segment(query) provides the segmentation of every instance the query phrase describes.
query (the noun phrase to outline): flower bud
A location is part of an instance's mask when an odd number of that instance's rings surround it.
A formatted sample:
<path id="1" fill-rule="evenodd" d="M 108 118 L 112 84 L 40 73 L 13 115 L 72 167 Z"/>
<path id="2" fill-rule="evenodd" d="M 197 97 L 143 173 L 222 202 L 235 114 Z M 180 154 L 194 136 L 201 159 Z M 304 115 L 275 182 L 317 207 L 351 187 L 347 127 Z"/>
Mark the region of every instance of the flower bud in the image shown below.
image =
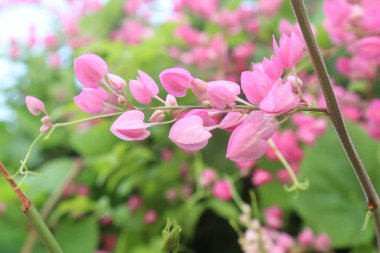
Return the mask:
<path id="1" fill-rule="evenodd" d="M 25 101 L 27 108 L 31 114 L 36 115 L 36 116 L 44 112 L 45 110 L 45 106 L 43 102 L 37 98 L 32 96 L 26 96 Z"/>
<path id="2" fill-rule="evenodd" d="M 224 201 L 228 201 L 232 199 L 232 188 L 228 180 L 221 180 L 215 184 L 212 191 L 214 196 L 219 199 Z"/>
<path id="3" fill-rule="evenodd" d="M 153 123 L 154 122 L 162 122 L 160 121 L 164 120 L 165 116 L 165 112 L 162 110 L 155 110 L 151 116 L 149 120 L 149 121 Z"/>
<path id="4" fill-rule="evenodd" d="M 105 76 L 108 72 L 108 67 L 106 63 L 102 58 L 97 55 L 93 54 L 85 54 L 80 56 L 74 60 L 74 68 L 76 76 L 82 85 L 87 88 L 99 88 L 98 84 Z"/>
<path id="5" fill-rule="evenodd" d="M 176 97 L 184 97 L 186 94 L 186 90 L 191 87 L 190 83 L 193 79 L 192 75 L 187 70 L 179 68 L 170 68 L 161 72 L 159 76 L 161 82 L 166 91 L 170 94 Z"/>
<path id="6" fill-rule="evenodd" d="M 192 87 L 192 91 L 193 93 L 201 102 L 206 100 L 208 99 L 207 94 L 207 83 L 202 80 L 198 79 L 194 79 L 191 83 Z"/>
<path id="7" fill-rule="evenodd" d="M 153 210 L 148 210 L 144 215 L 144 222 L 147 224 L 154 224 L 156 222 L 157 218 L 157 213 Z"/>
<path id="8" fill-rule="evenodd" d="M 107 74 L 110 85 L 114 90 L 118 92 L 122 92 L 123 89 L 126 85 L 126 81 L 122 78 L 120 76 L 113 74 L 109 73 Z"/>

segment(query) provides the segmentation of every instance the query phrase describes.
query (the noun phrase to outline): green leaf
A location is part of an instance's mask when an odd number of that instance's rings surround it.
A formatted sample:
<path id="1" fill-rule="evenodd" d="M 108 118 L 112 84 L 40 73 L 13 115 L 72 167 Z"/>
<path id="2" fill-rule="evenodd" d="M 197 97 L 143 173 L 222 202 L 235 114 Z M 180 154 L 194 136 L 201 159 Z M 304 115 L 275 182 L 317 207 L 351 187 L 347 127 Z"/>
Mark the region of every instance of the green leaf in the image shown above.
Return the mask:
<path id="1" fill-rule="evenodd" d="M 302 177 L 310 179 L 310 189 L 300 194 L 299 198 L 294 201 L 294 206 L 305 222 L 318 232 L 327 232 L 331 238 L 332 242 L 335 247 L 346 247 L 366 244 L 371 242 L 374 236 L 373 226 L 369 225 L 365 231 L 361 230 L 367 210 L 364 196 L 358 182 L 334 131 L 330 128 L 325 135 L 320 138 L 315 147 L 307 149 L 305 153 L 305 158 L 301 166 Z M 369 138 L 367 134 L 360 127 L 349 124 L 349 131 L 360 155 L 370 176 L 378 187 L 380 177 L 379 162 L 376 157 L 376 152 L 378 144 Z"/>
<path id="2" fill-rule="evenodd" d="M 97 225 L 97 220 L 92 217 L 77 221 L 68 220 L 59 225 L 55 234 L 57 240 L 64 252 L 71 252 L 92 253 L 96 250 L 98 242 L 99 235 Z"/>

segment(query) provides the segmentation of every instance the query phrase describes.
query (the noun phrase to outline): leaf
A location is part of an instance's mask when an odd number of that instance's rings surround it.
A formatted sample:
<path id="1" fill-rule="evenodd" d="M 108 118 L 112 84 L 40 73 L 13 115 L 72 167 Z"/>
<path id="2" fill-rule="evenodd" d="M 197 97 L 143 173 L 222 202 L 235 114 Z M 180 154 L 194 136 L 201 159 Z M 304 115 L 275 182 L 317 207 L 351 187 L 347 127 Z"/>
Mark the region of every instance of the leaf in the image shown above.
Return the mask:
<path id="1" fill-rule="evenodd" d="M 55 234 L 57 240 L 59 244 L 62 248 L 63 252 L 71 252 L 92 253 L 96 250 L 98 242 L 99 235 L 97 225 L 97 221 L 94 217 L 90 217 L 85 219 L 77 221 L 68 220 L 58 226 L 57 230 Z"/>
<path id="2" fill-rule="evenodd" d="M 300 194 L 299 198 L 294 201 L 294 206 L 305 222 L 318 232 L 327 232 L 331 238 L 334 247 L 344 247 L 355 246 L 370 243 L 374 236 L 373 226 L 369 225 L 365 231 L 361 230 L 366 214 L 366 205 L 364 196 L 352 169 L 345 155 L 334 131 L 330 128 L 325 135 L 320 138 L 315 147 L 306 149 L 305 158 L 301 166 L 302 177 L 310 179 L 310 189 Z M 377 143 L 370 139 L 368 136 L 360 127 L 349 124 L 349 130 L 354 142 L 368 172 L 375 184 L 379 185 L 380 174 L 379 163 L 376 157 Z"/>

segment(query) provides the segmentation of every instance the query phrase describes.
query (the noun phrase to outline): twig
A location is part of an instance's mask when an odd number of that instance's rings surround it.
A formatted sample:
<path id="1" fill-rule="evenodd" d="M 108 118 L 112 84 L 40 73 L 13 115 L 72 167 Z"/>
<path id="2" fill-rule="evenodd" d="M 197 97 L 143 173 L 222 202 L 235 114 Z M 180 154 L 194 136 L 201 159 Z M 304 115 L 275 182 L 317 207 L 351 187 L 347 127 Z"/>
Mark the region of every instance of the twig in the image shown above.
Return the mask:
<path id="1" fill-rule="evenodd" d="M 299 24 L 308 49 L 309 55 L 317 76 L 326 101 L 328 111 L 332 122 L 340 141 L 349 160 L 366 197 L 368 210 L 371 211 L 375 221 L 378 249 L 380 249 L 380 222 L 379 199 L 378 195 L 352 142 L 347 130 L 332 87 L 327 70 L 315 38 L 312 32 L 308 16 L 304 4 L 302 0 L 291 0 L 292 6 Z"/>

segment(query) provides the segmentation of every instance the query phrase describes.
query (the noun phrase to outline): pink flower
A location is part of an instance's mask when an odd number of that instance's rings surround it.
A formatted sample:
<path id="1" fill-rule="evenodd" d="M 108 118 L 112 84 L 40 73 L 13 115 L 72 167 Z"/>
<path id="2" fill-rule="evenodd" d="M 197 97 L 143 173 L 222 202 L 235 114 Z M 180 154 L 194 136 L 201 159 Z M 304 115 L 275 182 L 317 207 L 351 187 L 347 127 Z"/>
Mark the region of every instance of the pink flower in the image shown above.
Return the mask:
<path id="1" fill-rule="evenodd" d="M 226 107 L 227 106 L 231 106 L 235 105 L 235 102 L 236 98 L 240 93 L 240 86 L 237 84 L 233 82 L 227 81 L 215 81 L 211 82 L 207 82 L 207 95 L 211 103 L 215 108 L 222 109 Z"/>
<path id="2" fill-rule="evenodd" d="M 366 115 L 365 113 L 367 119 L 380 126 L 380 99 L 375 99 L 371 101 L 366 111 Z"/>
<path id="3" fill-rule="evenodd" d="M 283 225 L 283 213 L 281 209 L 277 206 L 273 206 L 273 207 L 266 208 L 264 212 L 266 223 L 269 227 L 276 229 L 280 229 Z"/>
<path id="4" fill-rule="evenodd" d="M 113 74 L 109 73 L 107 74 L 110 85 L 114 90 L 118 92 L 122 92 L 122 91 L 126 85 L 126 81 L 122 78 L 120 76 Z"/>
<path id="5" fill-rule="evenodd" d="M 274 37 L 273 40 L 273 47 L 276 55 L 279 59 L 284 67 L 291 68 L 295 66 L 297 62 L 298 62 L 302 59 L 304 44 L 302 40 L 299 36 L 294 33 L 293 32 L 290 36 L 283 34 L 280 39 L 279 46 L 277 43 Z"/>
<path id="6" fill-rule="evenodd" d="M 249 102 L 253 103 L 254 104 L 259 104 L 264 97 L 268 94 L 269 90 L 273 87 L 274 83 L 269 77 L 268 75 L 263 72 L 255 70 L 252 72 L 250 71 L 246 71 L 242 73 L 241 78 L 241 83 L 243 91 L 247 98 Z"/>
<path id="7" fill-rule="evenodd" d="M 81 93 L 73 98 L 75 102 L 79 109 L 87 113 L 93 114 L 97 114 L 102 112 L 104 107 L 104 102 L 108 99 L 109 95 L 108 94 L 104 89 L 100 88 L 84 88 Z"/>
<path id="8" fill-rule="evenodd" d="M 192 116 L 187 116 L 177 121 L 172 127 L 169 133 L 169 139 L 173 141 L 176 145 L 185 150 L 190 151 L 195 151 L 204 148 L 208 144 L 208 140 L 213 136 L 206 127 L 204 127 L 202 118 L 195 115 L 190 115 Z"/>
<path id="9" fill-rule="evenodd" d="M 201 184 L 204 188 L 205 187 L 209 186 L 216 180 L 217 176 L 216 172 L 213 169 L 207 168 L 205 169 L 204 169 L 200 178 L 200 186 Z"/>
<path id="10" fill-rule="evenodd" d="M 213 187 L 213 188 L 212 192 L 215 197 L 223 201 L 228 201 L 232 199 L 232 188 L 229 181 L 225 180 L 219 180 Z"/>
<path id="11" fill-rule="evenodd" d="M 234 130 L 229 140 L 226 157 L 238 163 L 251 161 L 256 160 L 265 154 L 267 146 L 267 141 L 273 134 L 276 129 L 275 120 L 266 118 L 263 112 L 259 111 L 254 111 L 256 112 L 251 112 L 242 124 Z"/>
<path id="12" fill-rule="evenodd" d="M 282 75 L 283 73 L 283 69 L 282 65 L 280 61 L 277 57 L 273 56 L 270 59 L 264 58 L 263 62 L 260 64 L 254 64 L 254 69 L 260 71 L 264 72 L 273 82 L 277 81 Z"/>
<path id="13" fill-rule="evenodd" d="M 272 139 L 276 146 L 288 162 L 294 164 L 294 163 L 298 163 L 302 160 L 304 153 L 302 149 L 298 143 L 298 139 L 296 134 L 295 134 L 292 130 L 288 129 L 282 132 L 277 132 L 273 135 Z M 277 160 L 278 158 L 277 156 L 271 147 L 269 147 L 267 153 L 267 157 L 272 160 Z"/>
<path id="14" fill-rule="evenodd" d="M 267 16 L 272 16 L 276 14 L 281 6 L 283 0 L 259 0 L 258 6 L 260 14 L 261 13 L 262 13 Z"/>
<path id="15" fill-rule="evenodd" d="M 187 116 L 195 115 L 201 117 L 203 121 L 203 125 L 207 127 L 217 125 L 220 120 L 219 119 L 220 112 L 213 112 L 212 110 L 204 109 L 194 109 L 192 110 L 191 110 L 184 115 L 184 117 L 189 117 Z"/>
<path id="16" fill-rule="evenodd" d="M 157 219 L 157 215 L 156 211 L 152 210 L 148 210 L 144 215 L 144 223 L 147 224 L 153 224 L 155 223 Z"/>
<path id="17" fill-rule="evenodd" d="M 218 128 L 229 131 L 233 131 L 234 130 L 240 125 L 243 123 L 245 118 L 246 118 L 246 113 L 245 115 L 241 115 L 243 114 L 239 112 L 229 112 L 223 119 L 220 123 L 220 125 Z"/>
<path id="18" fill-rule="evenodd" d="M 139 77 L 135 80 L 130 80 L 129 86 L 132 96 L 140 103 L 145 104 L 149 104 L 151 101 L 152 97 L 158 96 L 157 95 L 159 91 L 158 87 L 156 83 L 149 75 L 144 72 L 140 70 L 138 70 Z"/>
<path id="19" fill-rule="evenodd" d="M 274 115 L 278 115 L 289 111 L 295 108 L 300 102 L 300 98 L 293 93 L 292 89 L 292 85 L 289 81 L 284 84 L 279 83 L 281 82 L 277 82 L 268 93 L 260 103 L 259 105 L 260 109 L 269 114 Z"/>
<path id="20" fill-rule="evenodd" d="M 186 89 L 191 87 L 190 82 L 194 79 L 191 74 L 187 70 L 179 68 L 170 68 L 161 72 L 159 76 L 161 82 L 166 91 L 170 94 L 176 97 L 184 97 L 186 94 Z"/>
<path id="21" fill-rule="evenodd" d="M 343 57 L 339 58 L 336 62 L 336 67 L 339 72 L 344 75 L 356 80 L 359 79 L 372 79 L 376 77 L 377 73 L 377 66 L 376 62 L 358 57 L 354 56 L 352 59 Z"/>
<path id="22" fill-rule="evenodd" d="M 207 83 L 199 79 L 195 79 L 191 82 L 192 90 L 193 94 L 197 97 L 199 101 L 204 101 L 208 99 L 207 94 Z"/>
<path id="23" fill-rule="evenodd" d="M 59 54 L 57 53 L 53 53 L 49 56 L 48 61 L 48 63 L 50 67 L 54 69 L 58 69 L 61 65 L 61 58 Z"/>
<path id="24" fill-rule="evenodd" d="M 98 56 L 94 54 L 85 54 L 80 56 L 74 60 L 74 68 L 76 76 L 83 86 L 87 88 L 98 88 L 98 84 L 105 76 L 108 72 L 108 67 L 106 63 L 103 59 Z"/>
<path id="25" fill-rule="evenodd" d="M 253 172 L 251 181 L 254 186 L 261 186 L 271 182 L 273 178 L 271 173 L 264 169 L 255 169 Z"/>
<path id="26" fill-rule="evenodd" d="M 152 124 L 144 123 L 144 116 L 143 112 L 135 110 L 131 110 L 124 113 L 111 125 L 110 131 L 117 137 L 123 140 L 129 141 L 136 140 L 143 140 L 147 138 L 150 134 L 150 132 L 146 130 Z"/>
<path id="27" fill-rule="evenodd" d="M 318 251 L 323 252 L 328 252 L 330 250 L 331 246 L 331 241 L 328 235 L 326 234 L 319 234 L 314 240 L 314 246 Z"/>
<path id="28" fill-rule="evenodd" d="M 128 210 L 133 213 L 137 211 L 143 204 L 143 201 L 139 196 L 135 195 L 131 195 L 128 200 L 127 205 Z"/>
<path id="29" fill-rule="evenodd" d="M 380 55 L 380 36 L 370 36 L 361 39 L 349 46 L 349 50 L 354 54 L 363 59 L 374 60 L 379 59 Z"/>
<path id="30" fill-rule="evenodd" d="M 305 228 L 297 237 L 297 239 L 300 245 L 305 246 L 311 246 L 313 244 L 314 236 L 313 231 L 309 228 Z"/>
<path id="31" fill-rule="evenodd" d="M 298 128 L 296 132 L 298 138 L 305 143 L 309 145 L 313 145 L 314 144 L 317 137 L 324 133 L 327 127 L 327 123 L 325 119 L 321 118 L 316 118 L 312 116 L 306 115 L 298 114 L 291 118 L 293 122 Z"/>
<path id="32" fill-rule="evenodd" d="M 36 115 L 36 116 L 41 114 L 41 113 L 45 112 L 45 106 L 43 102 L 37 98 L 32 96 L 26 96 L 25 101 L 27 108 L 31 114 Z"/>

